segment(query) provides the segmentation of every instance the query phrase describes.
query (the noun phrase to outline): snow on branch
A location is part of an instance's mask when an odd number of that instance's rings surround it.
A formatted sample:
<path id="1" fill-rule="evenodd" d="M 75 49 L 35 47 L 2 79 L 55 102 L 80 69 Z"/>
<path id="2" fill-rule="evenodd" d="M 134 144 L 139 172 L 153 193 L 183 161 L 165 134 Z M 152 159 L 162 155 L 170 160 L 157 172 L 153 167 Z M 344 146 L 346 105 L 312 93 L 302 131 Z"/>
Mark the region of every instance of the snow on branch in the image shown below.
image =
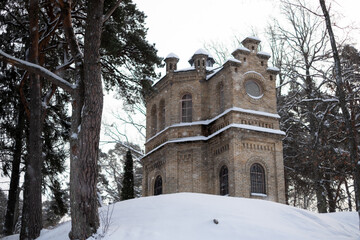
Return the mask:
<path id="1" fill-rule="evenodd" d="M 76 86 L 70 83 L 54 73 L 39 65 L 26 61 L 16 58 L 7 54 L 1 50 L 0 51 L 0 61 L 8 62 L 12 65 L 17 67 L 28 71 L 29 72 L 40 75 L 40 76 L 45 78 L 50 81 L 54 84 L 62 88 L 66 91 L 72 94 L 73 92 L 76 88 Z"/>

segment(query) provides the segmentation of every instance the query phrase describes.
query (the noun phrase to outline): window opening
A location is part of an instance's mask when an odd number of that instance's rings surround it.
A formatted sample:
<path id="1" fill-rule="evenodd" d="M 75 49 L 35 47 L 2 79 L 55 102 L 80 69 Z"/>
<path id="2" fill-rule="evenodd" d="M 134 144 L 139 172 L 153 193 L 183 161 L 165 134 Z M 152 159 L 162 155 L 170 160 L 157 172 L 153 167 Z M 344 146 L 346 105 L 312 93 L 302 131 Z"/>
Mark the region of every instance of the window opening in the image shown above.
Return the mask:
<path id="1" fill-rule="evenodd" d="M 181 121 L 184 122 L 192 122 L 192 98 L 191 94 L 186 94 L 182 97 L 181 102 Z"/>
<path id="2" fill-rule="evenodd" d="M 228 175 L 228 169 L 225 165 L 221 167 L 220 172 L 220 177 L 219 175 L 220 181 L 220 195 L 228 195 L 229 193 Z"/>
<path id="3" fill-rule="evenodd" d="M 266 194 L 265 179 L 265 172 L 263 167 L 259 164 L 256 163 L 252 165 L 250 169 L 251 185 L 251 193 L 257 193 Z"/>
<path id="4" fill-rule="evenodd" d="M 162 194 L 162 179 L 160 175 L 156 177 L 154 187 L 154 195 L 158 195 Z"/>

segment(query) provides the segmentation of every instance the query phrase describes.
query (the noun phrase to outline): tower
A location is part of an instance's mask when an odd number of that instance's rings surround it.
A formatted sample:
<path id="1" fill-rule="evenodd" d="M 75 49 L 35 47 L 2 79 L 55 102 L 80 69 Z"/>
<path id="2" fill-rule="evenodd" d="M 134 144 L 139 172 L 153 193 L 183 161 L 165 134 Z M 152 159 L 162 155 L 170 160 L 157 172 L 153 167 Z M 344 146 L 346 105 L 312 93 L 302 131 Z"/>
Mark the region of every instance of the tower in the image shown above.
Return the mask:
<path id="1" fill-rule="evenodd" d="M 177 70 L 176 65 L 180 58 L 171 53 L 165 60 L 167 73 L 164 77 L 154 84 L 154 90 L 146 98 L 147 115 L 146 120 L 147 127 L 146 134 L 146 155 L 142 158 L 143 168 L 143 196 L 180 192 L 193 192 L 264 199 L 285 203 L 284 169 L 282 155 L 282 138 L 284 134 L 279 128 L 279 116 L 276 109 L 275 77 L 279 70 L 274 67 L 268 67 L 269 53 L 258 51 L 259 39 L 254 37 L 244 39 L 241 46 L 232 53 L 234 58 L 230 58 L 221 67 L 213 67 L 214 59 L 208 52 L 202 49 L 197 50 L 189 61 L 191 68 Z"/>

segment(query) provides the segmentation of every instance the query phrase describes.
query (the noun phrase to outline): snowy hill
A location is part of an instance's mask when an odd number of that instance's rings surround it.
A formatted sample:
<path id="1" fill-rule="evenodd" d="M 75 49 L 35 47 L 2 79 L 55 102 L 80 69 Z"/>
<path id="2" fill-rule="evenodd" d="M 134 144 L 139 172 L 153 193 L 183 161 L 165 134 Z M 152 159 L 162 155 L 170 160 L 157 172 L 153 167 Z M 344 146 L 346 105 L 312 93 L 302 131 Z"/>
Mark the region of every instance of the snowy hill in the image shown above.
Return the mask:
<path id="1" fill-rule="evenodd" d="M 267 201 L 189 193 L 181 193 L 148 197 L 125 201 L 116 204 L 111 207 L 105 207 L 99 210 L 103 216 L 113 209 L 108 230 L 103 238 L 99 235 L 89 239 L 120 240 L 174 240 L 229 239 L 255 240 L 259 239 L 284 240 L 319 240 L 323 239 L 330 240 L 360 239 L 360 233 L 358 229 L 358 221 L 356 212 L 347 213 L 319 214 Z M 66 222 L 51 230 L 44 230 L 38 240 L 65 240 L 70 229 L 70 223 Z M 16 240 L 19 236 L 11 236 L 3 240 Z M 215 218 L 219 224 L 213 223 Z M 101 226 L 98 233 L 103 231 Z"/>

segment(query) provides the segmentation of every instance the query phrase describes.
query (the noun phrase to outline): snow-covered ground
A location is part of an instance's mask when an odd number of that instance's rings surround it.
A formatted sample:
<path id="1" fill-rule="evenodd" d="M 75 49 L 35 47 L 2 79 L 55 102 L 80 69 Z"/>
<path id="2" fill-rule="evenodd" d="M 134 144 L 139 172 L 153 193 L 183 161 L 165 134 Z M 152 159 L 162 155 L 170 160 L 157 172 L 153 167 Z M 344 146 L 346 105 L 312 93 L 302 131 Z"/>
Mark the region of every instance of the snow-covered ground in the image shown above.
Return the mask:
<path id="1" fill-rule="evenodd" d="M 360 239 L 360 233 L 358 229 L 358 218 L 355 212 L 347 212 L 327 214 L 319 214 L 263 200 L 259 200 L 190 193 L 181 193 L 148 197 L 125 201 L 100 209 L 101 216 L 110 221 L 108 228 L 104 236 L 98 235 L 89 239 L 120 240 L 185 240 L 237 239 L 252 240 L 256 239 L 287 240 L 331 240 Z M 70 227 L 70 222 L 66 222 L 51 230 L 43 230 L 38 240 L 66 240 Z M 19 238 L 14 235 L 3 240 L 14 240 Z M 98 232 L 101 233 L 104 226 L 103 222 Z M 106 218 L 106 214 L 112 212 L 111 217 Z M 213 223 L 215 218 L 219 224 Z"/>

